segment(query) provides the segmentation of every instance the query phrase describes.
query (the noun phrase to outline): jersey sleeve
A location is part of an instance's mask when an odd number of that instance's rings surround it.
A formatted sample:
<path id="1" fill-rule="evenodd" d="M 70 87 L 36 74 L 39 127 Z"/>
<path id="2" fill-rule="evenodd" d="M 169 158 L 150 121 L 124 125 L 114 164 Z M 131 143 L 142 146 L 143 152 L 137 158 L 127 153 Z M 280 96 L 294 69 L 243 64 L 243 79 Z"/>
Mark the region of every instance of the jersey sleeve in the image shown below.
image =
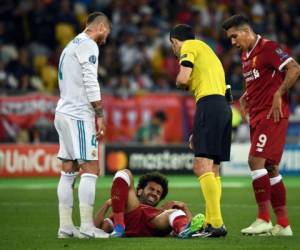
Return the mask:
<path id="1" fill-rule="evenodd" d="M 89 102 L 92 102 L 101 100 L 100 88 L 97 75 L 98 63 L 99 50 L 97 46 L 94 42 L 90 40 L 86 40 L 80 43 L 75 51 L 76 57 L 77 57 L 79 62 L 82 67 L 83 80 L 83 84 L 86 90 L 87 95 Z"/>
<path id="2" fill-rule="evenodd" d="M 184 42 L 186 43 L 183 43 L 180 53 L 180 59 L 179 61 L 180 65 L 188 67 L 193 67 L 195 59 L 195 57 L 192 46 L 188 42 Z"/>
<path id="3" fill-rule="evenodd" d="M 280 47 L 277 43 L 273 42 L 270 42 L 266 44 L 264 49 L 265 53 L 264 55 L 268 63 L 281 72 L 284 67 L 287 64 L 291 61 L 293 60 L 293 59 L 290 54 Z"/>

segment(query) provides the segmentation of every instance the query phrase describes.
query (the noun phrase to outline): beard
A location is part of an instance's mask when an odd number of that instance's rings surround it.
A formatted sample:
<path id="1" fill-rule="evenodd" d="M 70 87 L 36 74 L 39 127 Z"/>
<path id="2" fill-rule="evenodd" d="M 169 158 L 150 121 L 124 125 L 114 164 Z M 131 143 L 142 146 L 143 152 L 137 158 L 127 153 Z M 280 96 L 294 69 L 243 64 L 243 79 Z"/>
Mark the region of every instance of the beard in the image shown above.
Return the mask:
<path id="1" fill-rule="evenodd" d="M 156 207 L 159 202 L 159 200 L 155 200 L 151 195 L 145 195 L 143 192 L 139 197 L 140 202 L 143 204 L 148 205 L 154 207 Z"/>

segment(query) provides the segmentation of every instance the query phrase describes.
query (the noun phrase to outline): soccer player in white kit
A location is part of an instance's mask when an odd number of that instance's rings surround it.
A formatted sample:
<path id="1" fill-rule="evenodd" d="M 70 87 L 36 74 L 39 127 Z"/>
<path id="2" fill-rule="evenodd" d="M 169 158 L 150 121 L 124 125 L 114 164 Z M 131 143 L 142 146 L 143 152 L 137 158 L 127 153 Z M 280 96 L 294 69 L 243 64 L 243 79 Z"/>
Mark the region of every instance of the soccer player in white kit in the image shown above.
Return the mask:
<path id="1" fill-rule="evenodd" d="M 61 175 L 57 190 L 59 205 L 59 223 L 58 238 L 67 238 L 72 237 L 81 238 L 85 237 L 94 238 L 106 238 L 110 235 L 95 227 L 93 221 L 93 209 L 95 197 L 96 181 L 100 171 L 97 163 L 98 157 L 98 153 L 97 142 L 101 140 L 105 134 L 105 128 L 101 98 L 100 87 L 97 79 L 98 59 L 99 52 L 98 45 L 104 45 L 111 30 L 111 24 L 107 17 L 101 12 L 94 12 L 88 16 L 85 30 L 70 41 L 61 54 L 58 68 L 58 72 L 60 95 L 56 110 L 54 123 L 59 136 L 59 142 L 60 148 L 58 154 L 58 158 L 62 160 L 62 168 Z M 78 189 L 81 225 L 79 231 L 74 225 L 72 219 L 73 195 L 73 185 L 80 168 L 82 172 Z"/>

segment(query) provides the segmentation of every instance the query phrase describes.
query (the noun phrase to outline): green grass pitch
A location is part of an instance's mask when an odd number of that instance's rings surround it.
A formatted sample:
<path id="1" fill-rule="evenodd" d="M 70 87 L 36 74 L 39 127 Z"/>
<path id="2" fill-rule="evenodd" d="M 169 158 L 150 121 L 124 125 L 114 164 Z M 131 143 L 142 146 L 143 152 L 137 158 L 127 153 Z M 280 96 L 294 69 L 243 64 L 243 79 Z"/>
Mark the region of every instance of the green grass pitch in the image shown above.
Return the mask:
<path id="1" fill-rule="evenodd" d="M 56 238 L 58 223 L 58 215 L 56 189 L 58 178 L 18 179 L 0 179 L 0 249 L 23 249 L 39 250 L 46 249 L 70 249 L 87 250 L 94 249 L 101 250 L 128 249 L 151 250 L 162 249 L 169 250 L 180 249 L 184 250 L 193 249 L 267 249 L 300 249 L 300 183 L 298 177 L 284 177 L 288 195 L 288 206 L 290 221 L 294 233 L 294 237 L 264 237 L 244 236 L 240 235 L 240 229 L 247 226 L 255 219 L 256 209 L 250 181 L 250 177 L 223 177 L 222 211 L 225 222 L 229 232 L 226 238 L 214 239 L 203 239 L 199 238 L 183 240 L 172 238 L 135 238 L 113 239 L 70 239 L 60 240 Z M 186 202 L 193 213 L 204 212 L 203 199 L 195 177 L 191 176 L 170 176 L 170 191 L 166 200 L 181 200 Z M 96 209 L 100 207 L 103 201 L 108 198 L 112 176 L 98 179 L 96 198 Z M 74 221 L 77 226 L 79 221 L 78 206 L 78 199 L 75 194 L 74 205 Z"/>

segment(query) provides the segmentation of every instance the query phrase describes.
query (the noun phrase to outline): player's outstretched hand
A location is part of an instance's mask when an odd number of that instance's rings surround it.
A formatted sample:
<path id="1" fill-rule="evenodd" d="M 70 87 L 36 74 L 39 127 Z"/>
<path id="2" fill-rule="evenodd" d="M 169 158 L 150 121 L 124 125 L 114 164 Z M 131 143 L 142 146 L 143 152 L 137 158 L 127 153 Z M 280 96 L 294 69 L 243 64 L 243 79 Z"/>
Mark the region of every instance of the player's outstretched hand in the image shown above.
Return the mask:
<path id="1" fill-rule="evenodd" d="M 272 115 L 273 116 L 274 122 L 279 122 L 282 117 L 283 117 L 282 108 L 282 101 L 280 93 L 278 91 L 274 93 L 273 99 L 272 106 L 267 116 L 267 119 L 270 119 Z"/>

